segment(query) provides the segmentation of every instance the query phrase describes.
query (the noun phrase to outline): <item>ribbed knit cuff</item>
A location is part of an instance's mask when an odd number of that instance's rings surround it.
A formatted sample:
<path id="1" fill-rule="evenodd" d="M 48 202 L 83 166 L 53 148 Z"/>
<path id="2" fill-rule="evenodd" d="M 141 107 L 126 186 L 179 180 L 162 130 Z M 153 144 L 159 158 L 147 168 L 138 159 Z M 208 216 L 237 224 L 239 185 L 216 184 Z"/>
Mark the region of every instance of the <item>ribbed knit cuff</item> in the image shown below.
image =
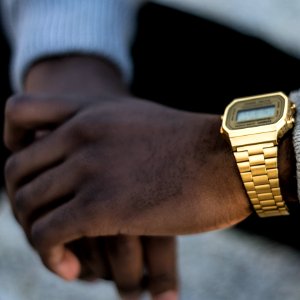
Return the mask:
<path id="1" fill-rule="evenodd" d="M 11 81 L 16 92 L 22 90 L 24 76 L 31 65 L 38 60 L 50 56 L 62 55 L 71 53 L 100 55 L 110 60 L 118 66 L 127 81 L 131 75 L 130 47 L 131 39 L 134 30 L 135 16 L 137 9 L 137 2 L 125 0 L 37 0 L 15 1 L 11 0 L 10 4 L 3 5 L 9 11 L 4 11 L 6 22 L 5 26 L 10 36 L 13 52 L 11 75 Z"/>
<path id="2" fill-rule="evenodd" d="M 298 199 L 300 199 L 300 90 L 296 90 L 298 91 L 293 91 L 289 96 L 292 101 L 296 104 L 297 108 L 296 119 L 295 126 L 293 130 L 293 143 L 295 152 L 296 160 L 297 183 L 298 189 Z"/>

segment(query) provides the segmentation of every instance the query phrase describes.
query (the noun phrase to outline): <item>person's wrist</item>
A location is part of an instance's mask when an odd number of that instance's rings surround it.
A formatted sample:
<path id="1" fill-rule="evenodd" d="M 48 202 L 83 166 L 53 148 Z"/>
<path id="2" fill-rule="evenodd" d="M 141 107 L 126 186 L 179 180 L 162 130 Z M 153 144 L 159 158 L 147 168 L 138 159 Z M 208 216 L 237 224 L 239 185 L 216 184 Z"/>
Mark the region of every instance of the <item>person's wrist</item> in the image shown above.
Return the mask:
<path id="1" fill-rule="evenodd" d="M 209 224 L 212 220 L 215 222 L 208 230 L 220 228 L 225 228 L 237 224 L 249 216 L 253 212 L 246 192 L 241 179 L 230 144 L 220 135 L 221 119 L 219 115 L 199 114 L 195 114 L 195 136 L 198 146 L 196 146 L 199 152 L 195 157 L 197 158 L 194 163 L 199 170 L 199 178 L 196 174 L 196 179 L 195 190 L 200 189 L 199 207 L 194 211 L 199 211 L 199 217 L 200 223 Z M 205 168 L 205 177 L 201 169 Z M 205 209 L 206 214 L 202 214 Z M 216 223 L 219 226 L 214 227 Z M 193 128 L 189 131 L 193 132 Z"/>
<path id="2" fill-rule="evenodd" d="M 58 95 L 67 93 L 70 96 L 103 96 L 122 95 L 127 94 L 127 88 L 122 80 L 122 76 L 117 67 L 109 61 L 99 56 L 71 55 L 70 56 L 52 57 L 39 61 L 30 67 L 24 79 L 24 91 L 29 93 L 54 94 Z"/>

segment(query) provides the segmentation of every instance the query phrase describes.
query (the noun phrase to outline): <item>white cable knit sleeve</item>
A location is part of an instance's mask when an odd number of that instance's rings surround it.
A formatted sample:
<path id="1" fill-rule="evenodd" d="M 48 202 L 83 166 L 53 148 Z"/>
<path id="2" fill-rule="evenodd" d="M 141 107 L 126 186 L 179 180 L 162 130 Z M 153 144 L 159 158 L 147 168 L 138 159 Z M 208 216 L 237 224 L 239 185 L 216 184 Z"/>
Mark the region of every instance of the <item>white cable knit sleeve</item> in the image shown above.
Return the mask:
<path id="1" fill-rule="evenodd" d="M 131 75 L 130 44 L 135 29 L 136 13 L 141 1 L 135 0 L 25 0 L 2 0 L 2 18 L 12 50 L 11 75 L 11 82 L 15 91 L 21 91 L 24 77 L 29 67 L 36 61 L 45 57 L 75 53 L 101 55 L 115 63 L 121 69 L 124 79 L 128 80 Z"/>
<path id="2" fill-rule="evenodd" d="M 298 195 L 298 199 L 300 199 L 300 90 L 296 90 L 298 91 L 293 91 L 289 96 L 292 101 L 296 104 L 297 108 L 296 119 L 295 126 L 293 130 L 293 142 L 296 158 L 296 167 L 297 177 Z"/>

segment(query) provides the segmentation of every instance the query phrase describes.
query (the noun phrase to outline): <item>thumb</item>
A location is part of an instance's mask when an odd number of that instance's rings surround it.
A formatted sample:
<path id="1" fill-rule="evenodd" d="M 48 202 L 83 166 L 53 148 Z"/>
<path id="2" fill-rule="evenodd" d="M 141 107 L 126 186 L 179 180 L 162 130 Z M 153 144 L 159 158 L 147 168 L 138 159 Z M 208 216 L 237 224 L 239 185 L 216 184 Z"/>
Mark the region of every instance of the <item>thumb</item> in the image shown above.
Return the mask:
<path id="1" fill-rule="evenodd" d="M 50 252 L 44 253 L 40 253 L 41 258 L 45 265 L 53 272 L 62 278 L 68 281 L 74 280 L 79 277 L 81 270 L 81 266 L 79 260 L 73 252 L 65 247 L 60 245 L 52 248 Z"/>

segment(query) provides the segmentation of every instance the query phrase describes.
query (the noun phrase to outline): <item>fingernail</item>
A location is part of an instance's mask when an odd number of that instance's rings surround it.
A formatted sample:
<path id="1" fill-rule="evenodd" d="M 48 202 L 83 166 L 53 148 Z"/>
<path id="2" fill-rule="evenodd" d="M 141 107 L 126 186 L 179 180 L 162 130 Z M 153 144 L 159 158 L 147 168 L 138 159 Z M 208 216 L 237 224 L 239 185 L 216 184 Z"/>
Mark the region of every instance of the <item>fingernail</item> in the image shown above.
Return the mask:
<path id="1" fill-rule="evenodd" d="M 61 277 L 66 280 L 69 281 L 75 280 L 79 275 L 81 270 L 81 266 L 80 263 L 76 257 L 70 252 L 66 251 L 62 260 L 53 267 L 54 271 Z"/>
<path id="2" fill-rule="evenodd" d="M 153 300 L 177 300 L 179 299 L 178 292 L 176 291 L 169 291 L 165 292 L 161 294 L 157 295 L 153 297 Z"/>
<path id="3" fill-rule="evenodd" d="M 63 278 L 64 280 L 71 281 L 75 279 L 76 279 L 76 277 L 77 271 L 78 273 L 76 266 L 75 268 L 66 263 L 63 262 L 55 266 L 55 270 L 57 274 Z"/>

